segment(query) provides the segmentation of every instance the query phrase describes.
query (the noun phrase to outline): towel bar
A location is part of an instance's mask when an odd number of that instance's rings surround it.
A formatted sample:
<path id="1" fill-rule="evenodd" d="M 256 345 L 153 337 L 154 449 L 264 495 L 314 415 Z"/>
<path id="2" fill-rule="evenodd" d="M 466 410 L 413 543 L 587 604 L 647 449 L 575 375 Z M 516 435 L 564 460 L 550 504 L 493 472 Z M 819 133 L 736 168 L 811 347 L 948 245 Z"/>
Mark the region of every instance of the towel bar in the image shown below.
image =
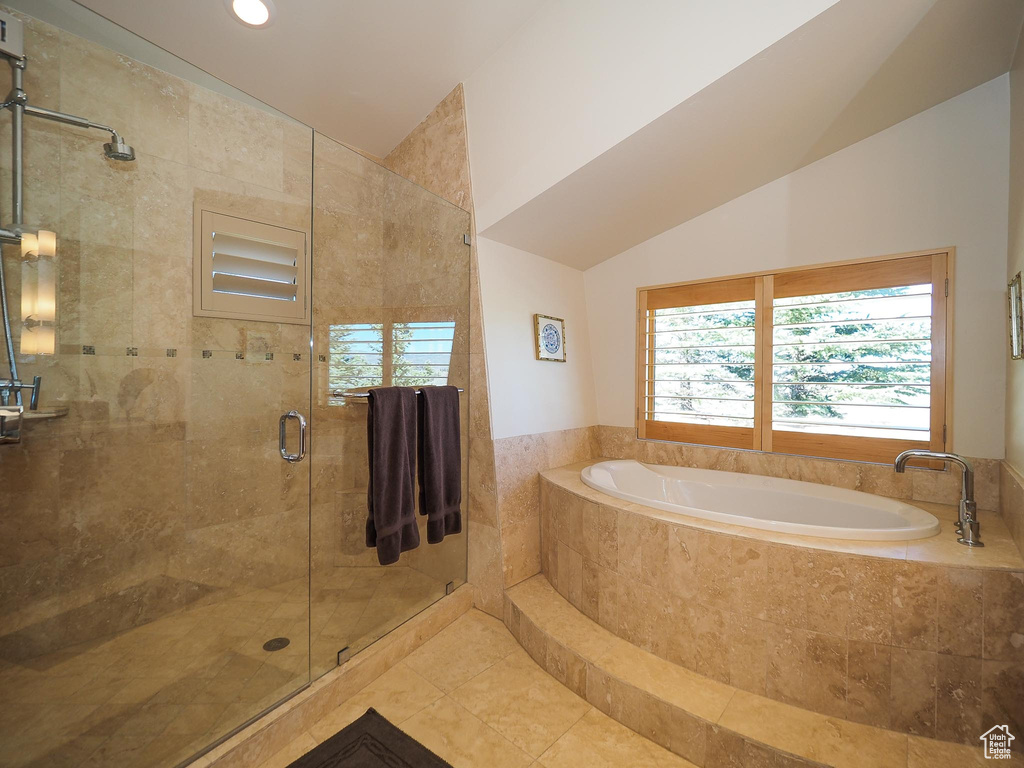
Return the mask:
<path id="1" fill-rule="evenodd" d="M 366 400 L 369 396 L 369 392 L 352 392 L 340 390 L 336 390 L 332 392 L 332 397 L 343 398 L 350 398 Z M 462 388 L 456 388 L 459 393 L 466 391 Z M 417 395 L 422 394 L 422 390 L 418 389 L 416 391 Z"/>

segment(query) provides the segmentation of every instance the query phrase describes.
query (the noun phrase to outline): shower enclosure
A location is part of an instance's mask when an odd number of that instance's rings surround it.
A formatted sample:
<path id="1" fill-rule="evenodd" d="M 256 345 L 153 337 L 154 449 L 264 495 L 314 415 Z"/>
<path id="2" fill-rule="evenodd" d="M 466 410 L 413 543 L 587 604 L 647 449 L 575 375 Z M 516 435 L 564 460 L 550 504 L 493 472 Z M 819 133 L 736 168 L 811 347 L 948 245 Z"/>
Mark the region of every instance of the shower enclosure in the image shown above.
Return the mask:
<path id="1" fill-rule="evenodd" d="M 381 568 L 363 542 L 366 485 L 365 402 L 340 393 L 391 384 L 462 386 L 463 424 L 468 412 L 469 215 L 366 158 L 134 37 L 65 0 L 52 0 L 45 21 L 0 6 L 24 24 L 24 90 L 31 107 L 82 116 L 119 131 L 105 153 L 103 134 L 84 124 L 24 116 L 24 210 L 20 242 L 3 245 L 3 263 L 13 357 L 0 355 L 2 404 L 24 408 L 18 441 L 0 447 L 0 766 L 174 766 L 190 760 L 466 580 L 466 533 L 405 553 L 398 564 Z M 310 273 L 305 320 L 203 315 L 195 304 L 199 210 L 280 228 L 306 245 L 295 257 Z M 0 190 L 12 188 L 12 119 L 0 110 Z M 298 461 L 297 422 L 280 418 L 293 410 L 308 421 L 308 449 Z M 8 196 L 0 193 L 0 226 L 18 228 Z M 12 389 L 14 378 L 30 386 L 38 378 L 38 409 L 31 410 L 32 390 Z"/>

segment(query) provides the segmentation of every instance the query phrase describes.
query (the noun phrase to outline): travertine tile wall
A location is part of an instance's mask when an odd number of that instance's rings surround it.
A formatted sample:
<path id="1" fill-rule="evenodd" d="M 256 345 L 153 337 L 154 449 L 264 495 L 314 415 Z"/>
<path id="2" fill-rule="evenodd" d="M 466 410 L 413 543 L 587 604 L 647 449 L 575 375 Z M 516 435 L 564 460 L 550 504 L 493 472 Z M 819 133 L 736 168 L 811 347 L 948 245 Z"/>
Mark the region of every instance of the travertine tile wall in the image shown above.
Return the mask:
<path id="1" fill-rule="evenodd" d="M 999 486 L 1000 504 L 1004 520 L 1019 549 L 1024 553 L 1024 479 L 1008 462 L 1004 461 L 1000 463 Z"/>
<path id="2" fill-rule="evenodd" d="M 631 458 L 650 463 L 713 469 L 801 480 L 867 492 L 893 498 L 948 504 L 957 503 L 961 495 L 961 474 L 959 470 L 941 471 L 910 469 L 904 474 L 896 474 L 891 466 L 728 449 L 663 442 L 638 440 L 634 428 L 601 426 L 597 428 L 600 456 L 611 458 Z M 971 458 L 975 473 L 975 495 L 979 510 L 996 511 L 1000 510 L 1000 460 Z"/>
<path id="3" fill-rule="evenodd" d="M 540 553 L 540 472 L 546 469 L 580 461 L 598 456 L 597 434 L 595 428 L 581 428 L 499 439 L 495 443 L 495 462 L 497 470 L 498 511 L 501 520 L 504 588 L 508 588 L 540 572 L 541 568 Z"/>
<path id="4" fill-rule="evenodd" d="M 631 643 L 679 665 L 738 688 L 832 716 L 909 733 L 972 745 L 989 726 L 1002 722 L 1019 731 L 1024 718 L 1024 571 L 952 567 L 804 548 L 719 533 L 661 521 L 620 505 L 600 505 L 542 478 L 543 572 L 560 594 L 590 618 Z"/>
<path id="5" fill-rule="evenodd" d="M 26 117 L 26 225 L 58 232 L 58 349 L 54 356 L 19 356 L 21 376 L 43 375 L 42 405 L 69 407 L 66 418 L 28 425 L 21 446 L 5 446 L 0 454 L 0 482 L 5 500 L 0 542 L 0 614 L 6 655 L 36 654 L 141 624 L 175 607 L 222 591 L 286 581 L 304 574 L 307 561 L 306 465 L 287 465 L 277 455 L 277 417 L 308 401 L 309 367 L 308 328 L 192 317 L 192 212 L 194 200 L 308 231 L 310 219 L 311 134 L 308 128 L 196 86 L 33 19 L 24 16 L 29 59 L 25 88 L 34 104 L 82 115 L 117 127 L 138 152 L 135 163 L 119 163 L 103 157 L 105 135 Z M 19 307 L 20 267 L 17 249 L 4 246 L 14 308 Z M 3 188 L 10 184 L 9 154 L 0 153 Z"/>
<path id="6" fill-rule="evenodd" d="M 468 497 L 469 506 L 468 579 L 475 587 L 479 607 L 498 617 L 502 610 L 502 546 L 497 505 L 494 445 L 491 439 L 490 416 L 476 246 L 475 218 L 471 223 L 473 245 L 471 249 L 469 388 L 470 395 Z M 460 83 L 425 120 L 384 159 L 384 165 L 447 200 L 473 213 L 463 90 Z"/>
<path id="7" fill-rule="evenodd" d="M 462 238 L 469 229 L 469 214 L 339 143 L 317 133 L 314 150 L 314 262 L 313 293 L 314 377 L 310 461 L 312 468 L 312 541 L 311 586 L 315 597 L 332 594 L 339 586 L 333 572 L 337 566 L 379 567 L 375 551 L 365 546 L 367 467 L 365 401 L 332 398 L 329 383 L 329 335 L 332 324 L 454 321 L 455 329 L 448 383 L 469 390 L 469 251 Z M 436 582 L 437 598 L 444 594 L 446 582 L 463 583 L 466 570 L 466 535 L 448 536 L 441 544 L 427 544 L 424 519 L 421 515 L 421 547 L 405 554 L 400 563 L 427 574 Z M 334 666 L 337 652 L 350 643 L 359 615 L 347 616 L 347 605 L 336 606 L 336 601 L 313 599 L 314 675 Z M 469 460 L 468 428 L 463 430 L 463 470 Z M 469 423 L 469 396 L 463 399 L 463 423 Z M 374 611 L 402 610 L 396 605 L 374 605 Z"/>
<path id="8" fill-rule="evenodd" d="M 652 463 L 708 468 L 790 478 L 854 489 L 896 498 L 951 504 L 960 498 L 960 472 L 910 471 L 902 476 L 885 466 L 638 440 L 633 429 L 599 426 L 498 439 L 494 444 L 497 479 L 498 509 L 501 522 L 504 584 L 505 589 L 540 572 L 539 531 L 539 471 L 595 457 L 632 458 Z M 974 458 L 976 474 L 976 496 L 981 510 L 999 510 L 999 461 Z"/>

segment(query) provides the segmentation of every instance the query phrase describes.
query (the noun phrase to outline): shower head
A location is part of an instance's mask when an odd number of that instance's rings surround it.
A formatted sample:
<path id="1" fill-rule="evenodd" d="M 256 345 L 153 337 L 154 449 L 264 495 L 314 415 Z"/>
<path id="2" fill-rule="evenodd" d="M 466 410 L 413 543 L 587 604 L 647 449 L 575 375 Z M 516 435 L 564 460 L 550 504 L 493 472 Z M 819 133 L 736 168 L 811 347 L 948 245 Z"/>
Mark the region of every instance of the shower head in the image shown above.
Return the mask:
<path id="1" fill-rule="evenodd" d="M 135 160 L 135 152 L 133 147 L 126 144 L 117 132 L 111 131 L 111 142 L 104 144 L 104 153 L 108 158 L 121 161 L 131 161 Z"/>

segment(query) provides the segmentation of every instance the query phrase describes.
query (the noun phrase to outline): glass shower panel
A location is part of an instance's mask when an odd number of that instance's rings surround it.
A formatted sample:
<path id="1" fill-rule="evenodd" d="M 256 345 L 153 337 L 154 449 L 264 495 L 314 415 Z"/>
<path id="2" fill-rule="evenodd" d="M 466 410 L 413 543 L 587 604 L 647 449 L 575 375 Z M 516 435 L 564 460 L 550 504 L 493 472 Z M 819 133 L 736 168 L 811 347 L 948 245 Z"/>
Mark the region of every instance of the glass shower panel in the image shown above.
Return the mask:
<path id="1" fill-rule="evenodd" d="M 278 418 L 291 409 L 310 415 L 310 326 L 193 316 L 193 216 L 198 207 L 287 227 L 311 235 L 312 131 L 223 87 L 212 90 L 30 17 L 26 23 L 26 89 L 30 104 L 78 114 L 116 126 L 138 154 L 134 163 L 104 158 L 105 134 L 25 117 L 26 227 L 56 232 L 56 336 L 53 354 L 35 354 L 20 346 L 23 257 L 18 246 L 3 247 L 21 379 L 42 378 L 40 417 L 25 426 L 21 444 L 0 445 L 0 764 L 14 766 L 173 766 L 215 742 L 309 682 L 309 462 L 287 463 L 278 452 Z M 0 189 L 10 189 L 10 118 L 0 111 Z M 289 425 L 289 452 L 297 449 L 296 427 Z M 0 199 L 1 219 L 11 212 L 5 193 Z M 0 78 L 9 78 L 8 64 L 0 61 Z"/>
<path id="2" fill-rule="evenodd" d="M 316 133 L 314 153 L 314 350 L 316 354 L 313 401 L 315 429 L 312 451 L 311 667 L 314 677 L 337 665 L 340 652 L 355 653 L 461 584 L 466 578 L 466 515 L 463 511 L 463 532 L 438 544 L 428 544 L 422 516 L 420 547 L 403 554 L 397 564 L 380 567 L 375 550 L 365 547 L 367 477 L 366 400 L 333 394 L 389 385 L 414 386 L 450 384 L 461 387 L 463 507 L 467 498 L 469 379 L 469 284 L 470 248 L 463 242 L 470 225 L 468 213 L 334 141 Z"/>

